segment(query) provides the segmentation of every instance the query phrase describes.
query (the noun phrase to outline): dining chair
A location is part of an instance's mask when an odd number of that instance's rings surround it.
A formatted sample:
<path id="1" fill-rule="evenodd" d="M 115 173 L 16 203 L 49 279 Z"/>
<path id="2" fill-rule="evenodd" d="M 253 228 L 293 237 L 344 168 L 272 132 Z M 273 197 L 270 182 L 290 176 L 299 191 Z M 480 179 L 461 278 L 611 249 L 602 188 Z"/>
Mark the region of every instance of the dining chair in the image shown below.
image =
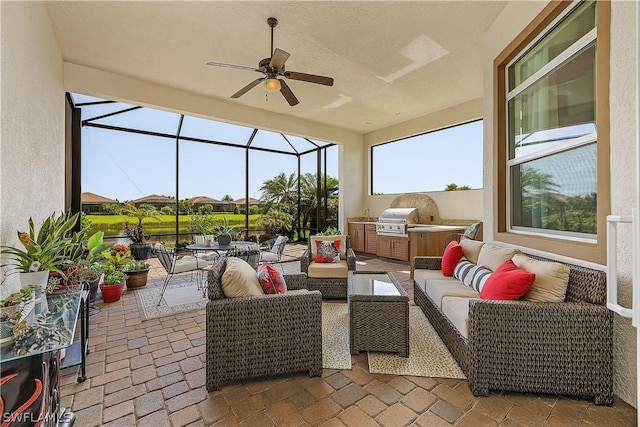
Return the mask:
<path id="1" fill-rule="evenodd" d="M 273 245 L 270 249 L 261 251 L 260 254 L 259 262 L 276 263 L 280 266 L 280 269 L 284 272 L 281 262 L 282 255 L 285 247 L 289 239 L 285 236 L 278 236 L 275 241 Z"/>
<path id="2" fill-rule="evenodd" d="M 203 290 L 203 298 L 205 295 L 206 285 L 203 278 L 202 269 L 210 265 L 205 261 L 190 255 L 178 255 L 175 250 L 170 250 L 165 246 L 161 244 L 156 244 L 154 248 L 154 252 L 163 267 L 167 273 L 157 306 L 160 306 L 169 282 L 175 274 L 190 272 L 197 272 L 196 282 L 199 290 Z"/>
<path id="3" fill-rule="evenodd" d="M 468 226 L 464 233 L 450 233 L 445 236 L 444 248 L 448 247 L 447 246 L 452 240 L 457 239 L 459 240 L 466 239 L 474 240 L 479 230 L 480 224 L 479 222 L 472 224 Z"/>

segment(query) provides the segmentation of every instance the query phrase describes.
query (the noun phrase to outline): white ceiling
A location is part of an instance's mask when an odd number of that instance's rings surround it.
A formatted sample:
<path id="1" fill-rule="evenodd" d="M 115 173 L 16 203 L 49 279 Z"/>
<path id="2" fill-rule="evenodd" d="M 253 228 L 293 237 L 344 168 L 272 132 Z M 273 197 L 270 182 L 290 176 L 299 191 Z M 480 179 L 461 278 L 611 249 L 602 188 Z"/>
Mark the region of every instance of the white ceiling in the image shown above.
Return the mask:
<path id="1" fill-rule="evenodd" d="M 64 60 L 262 109 L 290 115 L 364 133 L 385 127 L 482 96 L 482 41 L 484 33 L 505 5 L 506 1 L 337 2 L 333 1 L 298 2 L 294 1 L 164 2 L 147 1 L 119 2 L 104 1 L 82 2 L 46 2 Z M 228 99 L 232 94 L 262 75 L 251 71 L 206 66 L 206 62 L 213 61 L 256 67 L 260 59 L 270 56 L 270 29 L 265 21 L 271 16 L 277 17 L 279 24 L 275 30 L 274 45 L 292 54 L 286 64 L 287 70 L 334 77 L 334 87 L 290 80 L 286 81 L 301 103 L 291 108 L 279 93 L 270 94 L 265 100 L 265 89 L 261 84 L 237 100 Z"/>

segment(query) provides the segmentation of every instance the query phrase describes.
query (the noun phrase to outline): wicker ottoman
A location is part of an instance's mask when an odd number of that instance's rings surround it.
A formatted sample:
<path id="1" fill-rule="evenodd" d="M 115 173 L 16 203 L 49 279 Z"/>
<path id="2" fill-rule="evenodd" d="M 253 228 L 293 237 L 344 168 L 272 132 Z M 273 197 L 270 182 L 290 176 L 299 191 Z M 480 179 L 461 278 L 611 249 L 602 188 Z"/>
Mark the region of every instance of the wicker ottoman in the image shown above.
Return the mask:
<path id="1" fill-rule="evenodd" d="M 398 353 L 403 357 L 409 357 L 409 340 L 408 297 L 405 291 L 395 279 L 391 273 L 378 271 L 350 271 L 348 278 L 348 304 L 350 327 L 350 344 L 351 354 L 357 354 L 361 351 L 390 352 Z"/>

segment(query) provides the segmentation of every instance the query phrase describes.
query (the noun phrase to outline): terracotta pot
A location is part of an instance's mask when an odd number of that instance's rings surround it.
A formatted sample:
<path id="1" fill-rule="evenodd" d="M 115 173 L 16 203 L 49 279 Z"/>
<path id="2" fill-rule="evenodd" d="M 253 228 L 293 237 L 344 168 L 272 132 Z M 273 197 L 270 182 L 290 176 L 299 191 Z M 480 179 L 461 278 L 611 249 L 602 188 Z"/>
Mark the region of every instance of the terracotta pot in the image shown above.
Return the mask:
<path id="1" fill-rule="evenodd" d="M 112 285 L 100 284 L 100 289 L 102 293 L 103 299 L 105 303 L 115 302 L 120 300 L 121 296 L 125 283 L 123 282 L 121 283 Z"/>
<path id="2" fill-rule="evenodd" d="M 126 273 L 128 277 L 126 283 L 127 288 L 132 289 L 145 287 L 147 283 L 149 269 L 145 269 L 147 270 L 143 270 L 127 272 Z"/>

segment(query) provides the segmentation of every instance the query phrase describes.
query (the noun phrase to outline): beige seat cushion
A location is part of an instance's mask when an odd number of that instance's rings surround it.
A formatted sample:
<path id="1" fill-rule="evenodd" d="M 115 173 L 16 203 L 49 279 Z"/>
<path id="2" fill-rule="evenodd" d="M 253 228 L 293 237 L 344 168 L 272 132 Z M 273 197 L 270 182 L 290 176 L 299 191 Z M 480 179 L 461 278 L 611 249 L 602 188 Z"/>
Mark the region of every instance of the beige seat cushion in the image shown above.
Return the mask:
<path id="1" fill-rule="evenodd" d="M 226 268 L 221 279 L 222 289 L 225 297 L 230 298 L 248 296 L 253 296 L 264 295 L 264 293 L 258 279 L 257 272 L 245 261 L 240 258 L 234 257 L 227 258 Z"/>
<path id="2" fill-rule="evenodd" d="M 446 280 L 454 282 L 460 282 L 452 276 L 443 276 L 442 271 L 440 270 L 418 269 L 414 269 L 414 280 L 417 285 L 424 291 L 425 291 L 426 280 Z"/>
<path id="3" fill-rule="evenodd" d="M 317 254 L 317 246 L 316 241 L 331 241 L 340 240 L 339 256 L 342 260 L 346 259 L 346 235 L 333 235 L 331 236 L 309 236 L 310 241 L 311 251 L 311 259 L 314 260 Z"/>
<path id="4" fill-rule="evenodd" d="M 173 273 L 176 274 L 190 271 L 206 267 L 208 264 L 207 260 L 197 258 L 193 256 L 188 255 L 180 258 L 176 259 L 173 270 Z"/>
<path id="5" fill-rule="evenodd" d="M 442 312 L 451 322 L 464 338 L 468 338 L 468 327 L 469 301 L 476 298 L 452 297 L 444 297 L 442 303 Z"/>
<path id="6" fill-rule="evenodd" d="M 469 261 L 475 264 L 479 263 L 478 262 L 478 257 L 482 247 L 484 246 L 484 242 L 467 239 L 461 239 L 460 244 L 462 248 L 463 252 L 463 256 Z"/>
<path id="7" fill-rule="evenodd" d="M 521 298 L 524 300 L 542 302 L 562 302 L 565 300 L 570 272 L 569 266 L 559 263 L 547 261 L 536 260 L 522 254 L 516 254 L 512 259 L 515 265 L 521 269 L 536 274 L 534 283 L 526 294 Z"/>
<path id="8" fill-rule="evenodd" d="M 498 267 L 511 258 L 516 254 L 520 252 L 518 249 L 504 247 L 491 243 L 486 243 L 481 249 L 478 258 L 477 264 L 484 266 L 494 272 Z"/>
<path id="9" fill-rule="evenodd" d="M 319 278 L 348 278 L 348 266 L 346 260 L 341 260 L 340 262 L 326 263 L 318 263 L 312 262 L 309 264 L 307 273 L 308 277 Z"/>
<path id="10" fill-rule="evenodd" d="M 473 289 L 456 280 L 453 281 L 443 277 L 442 279 L 431 279 L 426 281 L 425 290 L 426 295 L 440 308 L 442 308 L 442 299 L 447 296 L 454 297 L 479 298 L 479 293 Z"/>

